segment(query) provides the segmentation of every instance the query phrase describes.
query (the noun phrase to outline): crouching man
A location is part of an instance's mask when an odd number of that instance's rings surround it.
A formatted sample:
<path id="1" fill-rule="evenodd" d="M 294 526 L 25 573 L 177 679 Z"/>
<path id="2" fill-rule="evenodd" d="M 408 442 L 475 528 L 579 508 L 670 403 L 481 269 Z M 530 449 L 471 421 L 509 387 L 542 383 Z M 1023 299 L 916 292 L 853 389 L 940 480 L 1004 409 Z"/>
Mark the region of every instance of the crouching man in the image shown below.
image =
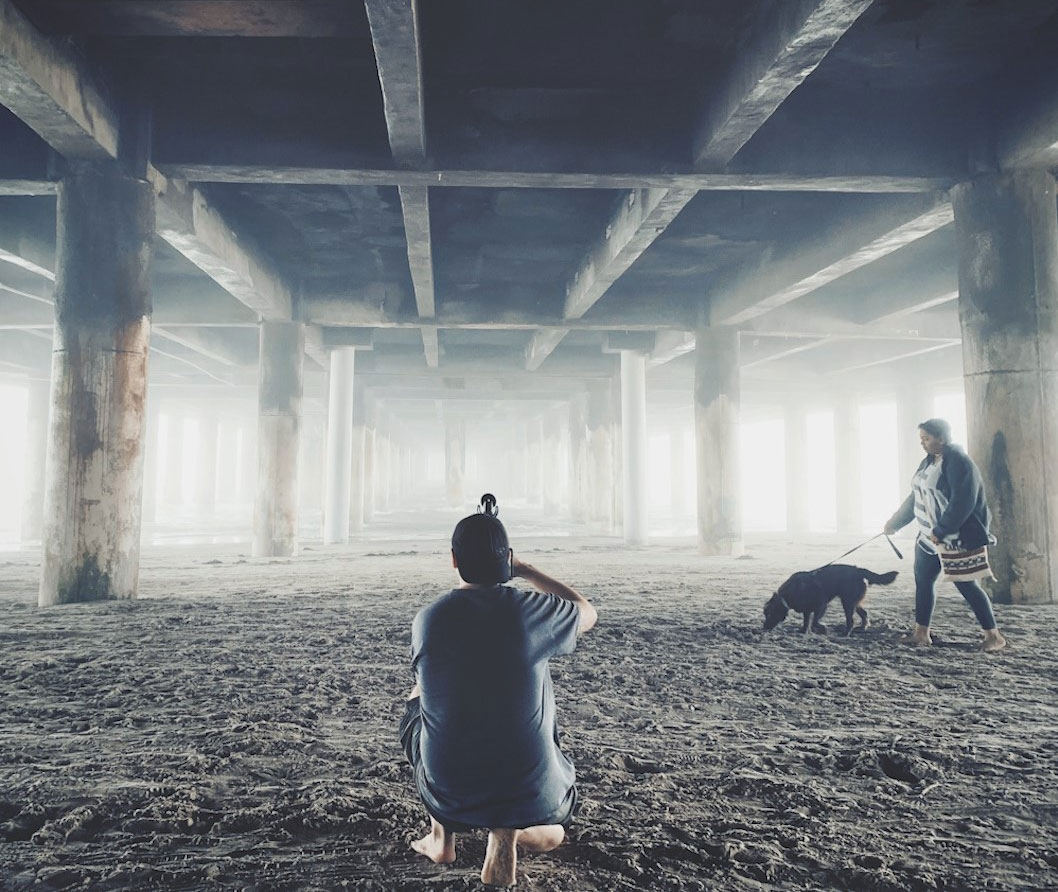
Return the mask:
<path id="1" fill-rule="evenodd" d="M 577 805 L 574 765 L 559 749 L 555 704 L 548 659 L 574 651 L 577 636 L 596 625 L 597 610 L 578 592 L 514 558 L 504 526 L 495 515 L 475 514 L 460 520 L 452 536 L 452 558 L 461 580 L 458 587 L 421 610 L 413 621 L 411 653 L 415 681 L 400 728 L 401 742 L 414 771 L 418 792 L 431 819 L 431 831 L 411 846 L 437 864 L 455 861 L 455 833 L 481 828 L 490 830 L 481 878 L 488 885 L 509 886 L 516 882 L 516 851 L 548 851 L 558 846 Z M 539 591 L 526 592 L 504 584 L 513 576 L 522 577 Z"/>

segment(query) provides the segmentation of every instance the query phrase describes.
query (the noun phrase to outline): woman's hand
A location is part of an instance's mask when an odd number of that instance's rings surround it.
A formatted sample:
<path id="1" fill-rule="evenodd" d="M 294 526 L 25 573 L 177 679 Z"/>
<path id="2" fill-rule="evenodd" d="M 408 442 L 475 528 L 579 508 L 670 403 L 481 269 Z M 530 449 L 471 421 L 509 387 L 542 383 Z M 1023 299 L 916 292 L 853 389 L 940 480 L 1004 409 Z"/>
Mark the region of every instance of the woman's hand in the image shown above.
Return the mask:
<path id="1" fill-rule="evenodd" d="M 896 530 L 894 526 L 891 522 L 887 522 L 884 527 L 883 530 L 884 535 L 891 536 L 895 534 Z"/>

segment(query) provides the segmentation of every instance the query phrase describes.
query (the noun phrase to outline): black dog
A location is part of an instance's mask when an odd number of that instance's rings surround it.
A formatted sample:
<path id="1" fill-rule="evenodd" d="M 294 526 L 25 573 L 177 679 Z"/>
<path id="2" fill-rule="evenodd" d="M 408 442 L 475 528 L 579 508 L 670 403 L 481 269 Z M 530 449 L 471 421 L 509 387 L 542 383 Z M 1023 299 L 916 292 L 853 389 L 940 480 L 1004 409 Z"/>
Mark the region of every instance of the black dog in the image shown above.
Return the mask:
<path id="1" fill-rule="evenodd" d="M 786 618 L 791 609 L 803 614 L 802 633 L 806 633 L 810 624 L 814 632 L 825 634 L 827 629 L 820 622 L 831 599 L 840 598 L 846 617 L 845 636 L 849 636 L 853 629 L 853 613 L 858 614 L 862 621 L 857 630 L 865 631 L 869 624 L 868 612 L 861 606 L 865 599 L 868 584 L 890 585 L 897 577 L 897 570 L 879 575 L 860 567 L 844 564 L 834 564 L 812 571 L 795 573 L 786 580 L 764 606 L 764 630 L 771 630 Z"/>

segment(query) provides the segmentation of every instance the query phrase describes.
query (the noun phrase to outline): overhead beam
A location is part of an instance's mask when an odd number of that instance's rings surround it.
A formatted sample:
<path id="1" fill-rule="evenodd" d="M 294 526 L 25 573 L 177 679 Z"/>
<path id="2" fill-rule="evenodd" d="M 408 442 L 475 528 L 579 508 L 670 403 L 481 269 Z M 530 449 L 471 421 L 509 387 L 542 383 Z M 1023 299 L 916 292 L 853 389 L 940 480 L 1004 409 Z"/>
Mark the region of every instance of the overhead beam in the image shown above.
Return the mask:
<path id="1" fill-rule="evenodd" d="M 275 185 L 393 186 L 559 189 L 681 189 L 697 191 L 790 191 L 891 194 L 933 192 L 948 189 L 966 175 L 961 172 L 942 173 L 936 176 L 915 176 L 870 172 L 834 175 L 773 172 L 734 173 L 658 170 L 628 171 L 556 171 L 439 169 L 355 168 L 246 164 L 214 164 L 172 160 L 155 163 L 159 170 L 172 177 L 198 183 L 218 182 L 225 183 Z"/>
<path id="2" fill-rule="evenodd" d="M 762 365 L 814 350 L 832 344 L 837 339 L 830 337 L 825 337 L 814 339 L 800 339 L 799 343 L 792 343 L 787 339 L 771 350 L 764 351 L 764 355 L 758 355 L 742 362 L 740 368 L 744 371 L 756 368 Z M 749 356 L 748 351 L 743 351 L 743 357 Z"/>
<path id="3" fill-rule="evenodd" d="M 0 178 L 0 197 L 15 197 L 24 196 L 28 197 L 54 195 L 57 191 L 58 185 L 56 181 L 44 179 L 10 178 Z"/>
<path id="4" fill-rule="evenodd" d="M 193 350 L 197 353 L 223 365 L 231 367 L 248 367 L 254 365 L 257 359 L 256 352 L 248 353 L 235 349 L 230 340 L 223 337 L 218 330 L 206 328 L 193 328 L 152 326 L 152 338 L 156 336 Z"/>
<path id="5" fill-rule="evenodd" d="M 713 296 L 710 301 L 710 317 L 712 325 L 737 325 L 785 305 L 863 266 L 888 255 L 952 222 L 952 207 L 945 194 L 934 194 L 913 199 L 905 199 L 894 205 L 841 219 L 807 243 L 796 243 L 777 259 L 769 259 Z"/>
<path id="6" fill-rule="evenodd" d="M 695 344 L 695 337 L 693 332 L 676 331 L 656 331 L 655 336 L 655 345 L 648 358 L 648 367 L 653 368 L 667 363 L 694 350 Z"/>
<path id="7" fill-rule="evenodd" d="M 788 96 L 811 74 L 835 44 L 870 4 L 871 0 L 783 0 L 764 5 L 748 36 L 738 47 L 733 68 L 722 82 L 703 112 L 694 140 L 694 161 L 699 168 L 723 169 Z"/>
<path id="8" fill-rule="evenodd" d="M 24 17 L 11 0 L 0 0 L 0 102 L 35 132 L 52 148 L 67 159 L 90 159 L 103 160 L 118 157 L 119 117 L 105 97 L 104 89 L 89 73 L 70 46 L 49 39 L 43 35 Z"/>
<path id="9" fill-rule="evenodd" d="M 833 376 L 842 375 L 891 364 L 938 351 L 951 349 L 960 345 L 960 341 L 950 341 L 952 342 L 921 345 L 911 349 L 900 349 L 887 356 L 840 365 L 839 367 L 829 369 L 824 373 Z"/>
<path id="10" fill-rule="evenodd" d="M 777 337 L 798 337 L 813 338 L 827 336 L 838 337 L 844 340 L 899 340 L 948 341 L 962 337 L 958 314 L 946 308 L 921 312 L 895 320 L 861 324 L 847 318 L 798 311 L 795 307 L 788 307 L 751 320 L 739 327 L 741 331 Z"/>

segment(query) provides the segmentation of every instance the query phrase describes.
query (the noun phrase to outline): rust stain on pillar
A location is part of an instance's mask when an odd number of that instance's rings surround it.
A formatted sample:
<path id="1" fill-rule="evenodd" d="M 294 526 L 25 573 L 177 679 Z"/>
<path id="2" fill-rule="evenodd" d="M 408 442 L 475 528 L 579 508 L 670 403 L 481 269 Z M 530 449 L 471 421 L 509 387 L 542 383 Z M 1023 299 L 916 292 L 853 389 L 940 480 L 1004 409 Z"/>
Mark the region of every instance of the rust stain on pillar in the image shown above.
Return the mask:
<path id="1" fill-rule="evenodd" d="M 39 604 L 44 605 L 136 597 L 138 580 L 147 369 L 151 308 L 149 278 L 154 232 L 154 195 L 149 185 L 103 163 L 72 163 L 58 191 L 54 343 L 42 565 Z"/>

